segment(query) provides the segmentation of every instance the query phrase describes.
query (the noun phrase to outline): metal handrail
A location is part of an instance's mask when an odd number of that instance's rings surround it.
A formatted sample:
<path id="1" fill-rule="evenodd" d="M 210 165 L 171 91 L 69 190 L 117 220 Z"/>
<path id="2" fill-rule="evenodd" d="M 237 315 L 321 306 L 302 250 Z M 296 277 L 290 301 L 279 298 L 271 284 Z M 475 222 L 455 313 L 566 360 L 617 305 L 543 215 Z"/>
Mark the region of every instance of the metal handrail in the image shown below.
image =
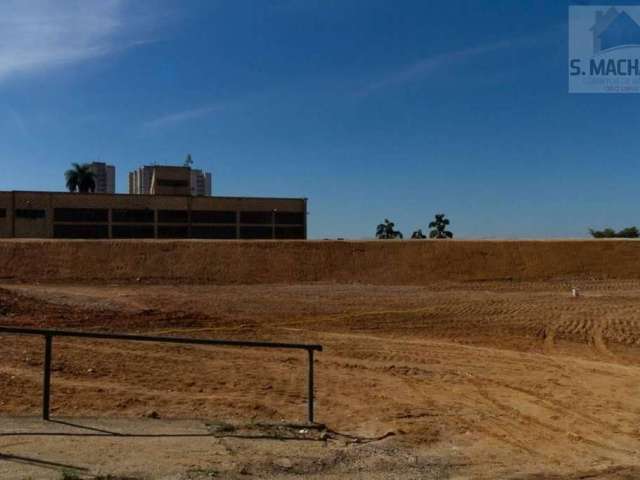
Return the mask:
<path id="1" fill-rule="evenodd" d="M 43 377 L 43 395 L 42 416 L 43 420 L 50 420 L 51 372 L 53 337 L 69 337 L 144 342 L 223 346 L 258 348 L 285 349 L 293 349 L 306 350 L 308 354 L 308 423 L 314 423 L 314 352 L 323 350 L 322 345 L 312 344 L 278 343 L 274 342 L 246 341 L 192 338 L 176 337 L 135 335 L 125 334 L 97 333 L 78 331 L 28 328 L 0 326 L 0 334 L 31 335 L 43 336 L 45 340 L 45 353 Z"/>

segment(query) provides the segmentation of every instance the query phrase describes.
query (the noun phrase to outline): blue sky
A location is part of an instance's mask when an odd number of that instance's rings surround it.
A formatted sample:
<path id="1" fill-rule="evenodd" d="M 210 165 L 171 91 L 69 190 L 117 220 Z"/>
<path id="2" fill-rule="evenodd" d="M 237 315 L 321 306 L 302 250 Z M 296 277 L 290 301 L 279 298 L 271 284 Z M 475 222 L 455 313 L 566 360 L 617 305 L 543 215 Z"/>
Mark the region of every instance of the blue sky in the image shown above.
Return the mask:
<path id="1" fill-rule="evenodd" d="M 118 191 L 127 192 L 126 172 L 145 163 L 179 164 L 191 152 L 196 166 L 214 172 L 214 194 L 250 196 L 308 196 L 310 238 L 372 237 L 377 223 L 388 216 L 406 235 L 426 225 L 435 212 L 446 212 L 458 238 L 536 238 L 585 236 L 589 227 L 640 225 L 638 204 L 640 98 L 635 95 L 571 95 L 567 93 L 567 4 L 560 1 L 284 0 L 124 1 L 4 0 L 0 6 L 0 190 L 63 190 L 63 173 L 70 163 L 99 159 L 117 166 Z"/>

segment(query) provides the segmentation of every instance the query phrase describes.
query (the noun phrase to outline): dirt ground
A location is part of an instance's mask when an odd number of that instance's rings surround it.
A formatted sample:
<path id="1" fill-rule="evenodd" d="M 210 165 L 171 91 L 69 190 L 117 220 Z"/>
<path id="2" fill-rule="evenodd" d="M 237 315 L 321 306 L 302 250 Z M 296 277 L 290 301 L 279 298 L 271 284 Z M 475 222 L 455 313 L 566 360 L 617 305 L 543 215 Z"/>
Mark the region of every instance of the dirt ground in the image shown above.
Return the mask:
<path id="1" fill-rule="evenodd" d="M 39 422 L 42 355 L 42 339 L 0 335 L 0 478 L 57 478 L 66 464 L 88 478 L 112 473 L 137 478 L 330 478 L 617 479 L 640 478 L 640 281 L 587 280 L 579 282 L 581 297 L 572 298 L 568 282 L 444 282 L 421 286 L 395 286 L 317 283 L 290 285 L 66 285 L 4 284 L 0 290 L 0 324 L 9 325 L 218 338 L 321 343 L 325 348 L 316 361 L 317 420 L 326 430 L 286 425 L 304 423 L 306 412 L 306 354 L 302 352 L 162 345 L 64 339 L 54 340 L 53 417 L 84 427 Z M 161 419 L 144 418 L 153 410 Z"/>

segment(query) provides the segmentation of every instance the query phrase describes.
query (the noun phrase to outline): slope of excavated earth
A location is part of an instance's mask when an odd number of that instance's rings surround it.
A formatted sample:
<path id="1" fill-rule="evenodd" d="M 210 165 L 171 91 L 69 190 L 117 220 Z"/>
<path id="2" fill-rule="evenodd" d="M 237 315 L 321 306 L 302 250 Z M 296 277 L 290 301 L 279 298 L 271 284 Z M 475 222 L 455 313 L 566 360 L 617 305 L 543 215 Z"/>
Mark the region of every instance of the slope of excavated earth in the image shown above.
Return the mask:
<path id="1" fill-rule="evenodd" d="M 8 281 L 60 283 L 103 283 L 107 282 L 164 284 L 179 282 L 183 284 L 265 284 L 282 283 L 295 284 L 309 282 L 366 283 L 385 285 L 422 285 L 443 281 L 486 281 L 505 280 L 528 281 L 555 279 L 637 279 L 640 268 L 640 241 L 630 239 L 590 240 L 524 240 L 512 241 L 492 240 L 356 241 L 266 241 L 244 240 L 235 241 L 185 240 L 46 240 L 0 239 L 0 279 Z"/>
<path id="2" fill-rule="evenodd" d="M 640 280 L 585 280 L 579 281 L 581 296 L 573 299 L 569 282 L 444 282 L 418 286 L 385 286 L 323 283 L 238 286 L 191 285 L 62 285 L 6 284 L 0 291 L 0 324 L 201 337 L 322 343 L 325 350 L 316 356 L 317 420 L 327 427 L 311 440 L 266 438 L 261 426 L 304 422 L 306 413 L 306 357 L 303 352 L 272 351 L 54 339 L 53 417 L 71 417 L 98 431 L 142 432 L 141 437 L 88 437 L 28 418 L 39 414 L 43 340 L 0 335 L 0 478 L 56 478 L 60 470 L 11 460 L 26 457 L 59 465 L 80 466 L 87 474 L 106 473 L 155 478 L 208 478 L 214 472 L 222 478 L 396 478 L 621 479 L 640 478 Z M 183 444 L 155 434 L 154 429 L 175 433 L 187 429 Z M 194 435 L 212 424 L 228 425 L 212 437 Z M 150 411 L 158 412 L 159 420 L 142 419 Z M 201 419 L 193 424 L 175 426 L 185 419 Z M 219 432 L 236 432 L 241 434 L 220 436 Z"/>

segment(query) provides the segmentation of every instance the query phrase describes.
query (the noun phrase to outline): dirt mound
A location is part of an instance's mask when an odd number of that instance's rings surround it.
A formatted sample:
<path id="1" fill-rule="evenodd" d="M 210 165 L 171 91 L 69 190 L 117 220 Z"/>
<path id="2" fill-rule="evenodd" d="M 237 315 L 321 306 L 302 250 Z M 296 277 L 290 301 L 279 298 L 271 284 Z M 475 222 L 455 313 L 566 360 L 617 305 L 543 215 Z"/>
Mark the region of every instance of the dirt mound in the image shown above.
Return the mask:
<path id="1" fill-rule="evenodd" d="M 153 241 L 75 241 L 41 240 L 35 241 L 5 240 L 0 243 L 0 279 L 7 281 L 45 281 L 49 282 L 94 281 L 165 283 L 170 282 L 226 284 L 293 283 L 321 281 L 345 283 L 416 285 L 437 281 L 538 280 L 557 278 L 607 278 L 634 279 L 640 277 L 640 242 L 624 240 L 494 241 Z"/>
<path id="2" fill-rule="evenodd" d="M 70 305 L 43 300 L 29 296 L 19 294 L 0 288 L 0 319 L 3 326 L 12 326 L 36 328 L 57 328 L 105 331 L 134 330 L 145 330 L 153 328 L 169 328 L 178 326 L 182 328 L 190 328 L 202 326 L 204 321 L 208 319 L 207 315 L 194 312 L 172 311 L 159 311 L 152 309 L 145 309 L 125 311 L 87 306 Z"/>

